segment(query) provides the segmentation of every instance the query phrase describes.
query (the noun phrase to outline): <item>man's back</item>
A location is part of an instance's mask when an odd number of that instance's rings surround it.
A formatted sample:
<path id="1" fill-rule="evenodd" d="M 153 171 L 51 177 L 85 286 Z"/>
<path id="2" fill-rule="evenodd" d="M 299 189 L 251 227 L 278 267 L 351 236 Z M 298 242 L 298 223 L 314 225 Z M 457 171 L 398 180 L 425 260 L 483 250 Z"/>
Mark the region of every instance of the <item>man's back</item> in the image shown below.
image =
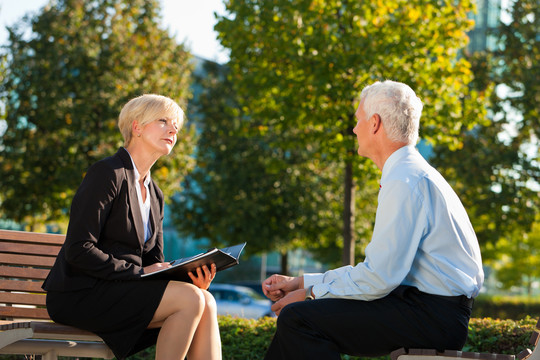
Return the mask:
<path id="1" fill-rule="evenodd" d="M 465 294 L 470 297 L 476 296 L 483 282 L 480 251 L 474 230 L 463 206 L 455 192 L 439 173 L 425 161 L 415 148 L 407 146 L 400 149 L 388 158 L 383 169 L 377 214 L 373 238 L 374 246 L 369 245 L 366 251 L 368 259 L 375 251 L 380 252 L 378 241 L 388 241 L 388 239 L 380 239 L 381 236 L 388 237 L 388 228 L 394 228 L 393 233 L 398 238 L 396 246 L 403 247 L 403 253 L 413 256 L 409 271 L 401 284 L 414 286 L 427 293 L 450 296 Z"/>

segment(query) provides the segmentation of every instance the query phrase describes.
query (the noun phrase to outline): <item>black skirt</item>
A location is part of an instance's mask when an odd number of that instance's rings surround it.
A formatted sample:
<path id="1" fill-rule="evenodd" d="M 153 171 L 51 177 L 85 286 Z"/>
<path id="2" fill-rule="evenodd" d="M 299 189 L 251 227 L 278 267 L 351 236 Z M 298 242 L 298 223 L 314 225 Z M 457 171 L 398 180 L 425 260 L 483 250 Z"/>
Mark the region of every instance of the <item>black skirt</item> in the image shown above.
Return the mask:
<path id="1" fill-rule="evenodd" d="M 58 323 L 72 326 L 95 333 L 100 336 L 111 349 L 117 359 L 122 359 L 156 343 L 160 329 L 147 329 L 160 302 L 168 282 L 166 280 L 116 281 L 99 280 L 93 288 L 70 292 L 47 292 L 47 309 L 51 319 Z"/>

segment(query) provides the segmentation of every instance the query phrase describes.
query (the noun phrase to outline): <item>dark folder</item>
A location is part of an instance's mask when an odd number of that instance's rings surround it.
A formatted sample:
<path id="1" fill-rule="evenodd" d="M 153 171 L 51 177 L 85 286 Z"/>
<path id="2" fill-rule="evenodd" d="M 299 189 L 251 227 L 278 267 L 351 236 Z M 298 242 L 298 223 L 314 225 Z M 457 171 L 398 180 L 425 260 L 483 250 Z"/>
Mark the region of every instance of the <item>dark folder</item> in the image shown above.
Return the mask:
<path id="1" fill-rule="evenodd" d="M 237 245 L 220 249 L 214 248 L 202 253 L 189 257 L 171 261 L 171 267 L 154 272 L 141 275 L 144 278 L 174 280 L 188 282 L 192 282 L 188 275 L 190 271 L 196 276 L 196 268 L 207 265 L 210 270 L 210 264 L 215 263 L 217 271 L 221 271 L 236 265 L 239 264 L 239 257 L 246 244 L 245 242 Z"/>

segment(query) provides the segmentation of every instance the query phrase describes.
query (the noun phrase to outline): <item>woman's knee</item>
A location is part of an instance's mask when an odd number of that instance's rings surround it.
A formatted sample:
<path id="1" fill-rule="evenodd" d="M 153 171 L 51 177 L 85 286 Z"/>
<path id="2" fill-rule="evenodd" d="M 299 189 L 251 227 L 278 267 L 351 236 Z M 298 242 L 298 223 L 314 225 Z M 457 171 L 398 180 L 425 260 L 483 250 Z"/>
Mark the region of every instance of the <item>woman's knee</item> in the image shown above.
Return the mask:
<path id="1" fill-rule="evenodd" d="M 203 290 L 191 284 L 187 283 L 171 281 L 167 287 L 172 289 L 168 297 L 173 301 L 177 311 L 186 310 L 191 312 L 200 316 L 203 312 L 206 305 L 206 299 Z"/>
<path id="2" fill-rule="evenodd" d="M 205 309 L 206 311 L 210 311 L 213 314 L 217 314 L 217 305 L 215 300 L 213 296 L 209 291 L 203 290 L 202 289 L 203 296 L 204 294 L 205 304 Z"/>

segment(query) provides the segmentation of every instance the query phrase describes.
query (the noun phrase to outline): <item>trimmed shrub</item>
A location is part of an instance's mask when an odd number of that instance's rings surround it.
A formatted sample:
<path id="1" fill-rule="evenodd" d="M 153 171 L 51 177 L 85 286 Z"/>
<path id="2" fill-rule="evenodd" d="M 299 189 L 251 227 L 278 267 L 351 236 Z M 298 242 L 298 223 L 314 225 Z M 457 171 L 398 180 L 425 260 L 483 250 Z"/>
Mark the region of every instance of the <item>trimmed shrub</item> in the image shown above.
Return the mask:
<path id="1" fill-rule="evenodd" d="M 536 318 L 540 317 L 540 298 L 536 297 L 499 296 L 490 296 L 482 294 L 475 299 L 472 316 L 478 318 L 511 319 L 515 320 L 524 319 L 527 315 Z"/>
<path id="2" fill-rule="evenodd" d="M 488 318 L 479 319 L 474 318 L 470 320 L 468 341 L 462 351 L 508 354 L 516 355 L 529 346 L 529 341 L 538 319 L 528 317 L 520 321 L 508 320 L 496 320 Z M 276 328 L 276 318 L 264 318 L 255 320 L 226 317 L 219 317 L 222 346 L 223 360 L 262 360 L 271 341 Z M 140 358 L 138 354 L 128 360 L 148 360 L 153 359 L 153 353 L 149 353 Z M 362 360 L 364 359 L 352 356 L 343 355 L 342 360 Z M 370 358 L 370 360 L 389 360 L 389 356 L 377 358 Z"/>
<path id="3" fill-rule="evenodd" d="M 531 346 L 529 342 L 538 319 L 527 316 L 525 319 L 516 321 L 512 320 L 503 320 L 487 318 L 480 319 L 474 318 L 470 320 L 468 339 L 463 351 L 481 352 L 517 355 L 523 350 Z"/>
<path id="4" fill-rule="evenodd" d="M 527 317 L 525 319 L 516 321 L 512 320 L 496 320 L 489 318 L 474 318 L 470 320 L 468 340 L 462 351 L 517 355 L 526 348 L 531 346 L 529 342 L 538 319 Z M 226 317 L 219 317 L 222 346 L 223 360 L 262 360 L 276 330 L 276 318 L 264 318 L 256 320 Z M 153 347 L 130 357 L 129 360 L 153 360 L 155 356 L 155 348 Z M 23 360 L 25 356 L 0 355 L 0 360 Z M 366 360 L 369 358 L 360 358 L 343 354 L 342 360 Z M 390 360 L 389 356 L 368 359 L 372 360 Z M 67 360 L 68 358 L 60 358 Z"/>

